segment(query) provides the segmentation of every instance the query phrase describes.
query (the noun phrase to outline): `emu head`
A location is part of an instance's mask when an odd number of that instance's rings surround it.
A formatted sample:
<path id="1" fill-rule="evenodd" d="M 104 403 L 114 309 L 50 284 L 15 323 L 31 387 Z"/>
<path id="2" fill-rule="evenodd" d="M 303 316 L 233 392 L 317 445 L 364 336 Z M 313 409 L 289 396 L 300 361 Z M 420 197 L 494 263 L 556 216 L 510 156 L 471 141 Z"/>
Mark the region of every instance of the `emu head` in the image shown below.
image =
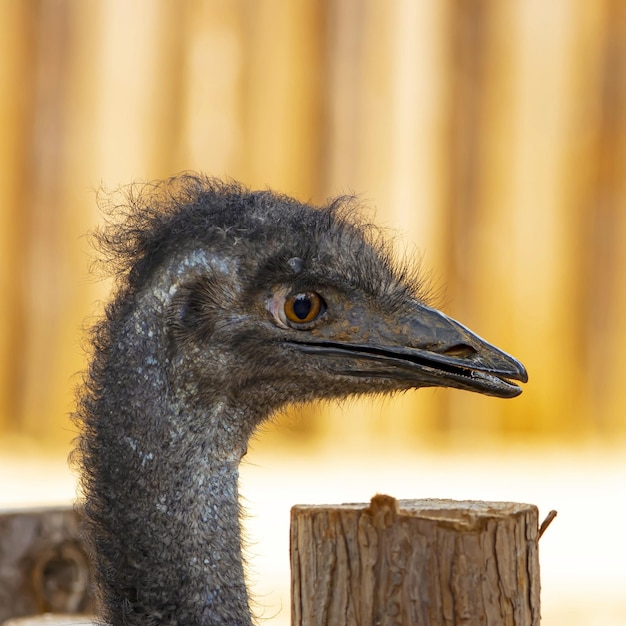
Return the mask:
<path id="1" fill-rule="evenodd" d="M 270 192 L 257 192 L 203 178 L 185 176 L 134 199 L 135 207 L 125 223 L 102 238 L 126 264 L 127 287 L 136 299 L 147 291 L 160 293 L 167 345 L 165 364 L 172 388 L 200 405 L 219 402 L 248 411 L 260 419 L 288 403 L 433 386 L 452 387 L 505 398 L 522 393 L 514 381 L 527 381 L 526 371 L 520 363 L 426 303 L 418 273 L 398 264 L 380 231 L 364 223 L 350 200 L 339 199 L 319 209 Z"/>

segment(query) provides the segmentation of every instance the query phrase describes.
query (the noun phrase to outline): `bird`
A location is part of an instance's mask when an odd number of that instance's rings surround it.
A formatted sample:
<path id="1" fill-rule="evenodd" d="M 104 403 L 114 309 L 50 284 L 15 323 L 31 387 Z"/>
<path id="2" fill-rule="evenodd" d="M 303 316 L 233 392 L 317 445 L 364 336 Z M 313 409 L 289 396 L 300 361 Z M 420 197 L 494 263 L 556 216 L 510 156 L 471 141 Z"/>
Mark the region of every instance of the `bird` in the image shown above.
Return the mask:
<path id="1" fill-rule="evenodd" d="M 253 191 L 239 183 L 188 172 L 160 182 L 131 185 L 108 221 L 95 235 L 100 256 L 115 278 L 113 294 L 90 333 L 91 358 L 79 394 L 75 416 L 80 428 L 74 455 L 80 470 L 84 530 L 93 564 L 102 622 L 112 625 L 211 625 L 250 626 L 254 620 L 245 579 L 240 522 L 242 511 L 238 495 L 238 470 L 251 436 L 268 418 L 289 405 L 361 395 L 378 395 L 424 387 L 450 387 L 505 398 L 517 397 L 528 378 L 524 365 L 429 304 L 423 273 L 394 256 L 392 240 L 364 217 L 354 197 L 337 197 L 318 207 L 269 190 Z"/>

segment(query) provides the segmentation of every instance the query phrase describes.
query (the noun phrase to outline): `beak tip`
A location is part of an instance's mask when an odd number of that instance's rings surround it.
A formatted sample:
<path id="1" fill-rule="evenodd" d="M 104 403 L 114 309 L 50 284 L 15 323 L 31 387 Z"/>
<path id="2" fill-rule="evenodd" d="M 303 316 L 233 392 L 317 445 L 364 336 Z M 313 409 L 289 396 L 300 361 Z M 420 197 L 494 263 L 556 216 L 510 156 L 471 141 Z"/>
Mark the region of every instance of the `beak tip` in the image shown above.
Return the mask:
<path id="1" fill-rule="evenodd" d="M 525 367 L 521 362 L 517 361 L 518 370 L 517 375 L 518 373 L 518 380 L 523 383 L 527 383 L 529 379 L 528 373 Z"/>

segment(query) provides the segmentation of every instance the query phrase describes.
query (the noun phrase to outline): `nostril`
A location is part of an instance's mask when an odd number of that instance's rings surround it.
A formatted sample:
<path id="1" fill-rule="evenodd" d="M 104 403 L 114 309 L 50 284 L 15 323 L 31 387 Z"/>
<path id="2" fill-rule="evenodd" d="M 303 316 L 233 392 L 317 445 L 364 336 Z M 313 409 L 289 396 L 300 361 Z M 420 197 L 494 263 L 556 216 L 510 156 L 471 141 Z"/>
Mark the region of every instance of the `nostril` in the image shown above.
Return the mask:
<path id="1" fill-rule="evenodd" d="M 466 344 L 456 344 L 442 351 L 441 354 L 451 357 L 456 358 L 464 359 L 468 359 L 472 357 L 477 354 L 477 350 L 470 346 Z"/>

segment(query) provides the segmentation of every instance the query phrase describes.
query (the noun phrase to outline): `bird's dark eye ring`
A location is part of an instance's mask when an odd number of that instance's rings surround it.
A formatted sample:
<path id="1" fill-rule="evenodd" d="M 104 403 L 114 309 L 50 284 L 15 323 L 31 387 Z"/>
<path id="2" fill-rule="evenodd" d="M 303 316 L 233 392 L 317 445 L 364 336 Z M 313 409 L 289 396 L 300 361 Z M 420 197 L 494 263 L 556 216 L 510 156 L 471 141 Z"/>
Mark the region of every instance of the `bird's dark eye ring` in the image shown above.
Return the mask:
<path id="1" fill-rule="evenodd" d="M 285 300 L 284 307 L 284 311 L 286 319 L 293 324 L 301 325 L 310 323 L 316 320 L 326 309 L 324 301 L 320 295 L 314 292 L 304 292 L 291 295 Z"/>

